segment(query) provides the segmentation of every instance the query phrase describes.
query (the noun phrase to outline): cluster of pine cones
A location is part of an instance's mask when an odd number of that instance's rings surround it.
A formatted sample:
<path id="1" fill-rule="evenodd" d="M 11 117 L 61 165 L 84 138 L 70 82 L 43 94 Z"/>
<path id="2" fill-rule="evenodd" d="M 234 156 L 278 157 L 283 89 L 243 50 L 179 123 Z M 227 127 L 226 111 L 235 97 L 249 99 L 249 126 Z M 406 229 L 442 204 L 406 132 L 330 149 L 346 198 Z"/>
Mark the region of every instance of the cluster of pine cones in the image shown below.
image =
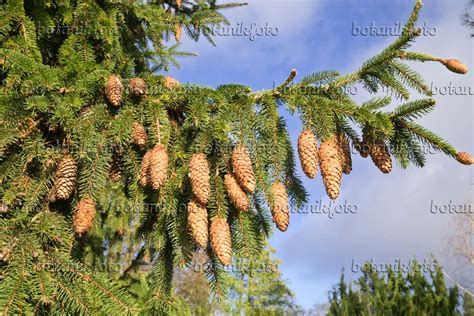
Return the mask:
<path id="1" fill-rule="evenodd" d="M 206 247 L 208 243 L 209 235 L 212 248 L 222 264 L 227 265 L 231 264 L 232 246 L 230 228 L 226 219 L 217 217 L 211 220 L 210 227 L 208 223 L 208 216 L 206 207 L 210 199 L 211 189 L 209 164 L 204 153 L 196 153 L 191 157 L 189 165 L 189 175 L 193 196 L 187 207 L 188 211 L 188 224 L 190 232 L 196 244 L 201 247 Z M 238 211 L 245 212 L 249 210 L 250 206 L 250 201 L 248 195 L 254 193 L 256 186 L 256 180 L 248 150 L 244 145 L 238 143 L 233 150 L 231 159 L 232 171 L 229 171 L 224 177 L 224 185 L 229 199 Z M 289 222 L 288 199 L 285 186 L 282 183 L 278 182 L 272 186 L 273 200 L 272 214 L 277 227 L 281 230 L 286 230 Z"/>
<path id="2" fill-rule="evenodd" d="M 298 151 L 303 171 L 308 177 L 312 179 L 316 176 L 318 168 L 318 163 L 321 171 L 323 182 L 328 196 L 333 200 L 337 198 L 340 192 L 342 174 L 350 174 L 352 167 L 352 161 L 349 141 L 346 135 L 341 132 L 333 135 L 329 139 L 322 141 L 318 150 L 316 137 L 311 130 L 307 129 L 300 133 L 298 140 Z M 370 155 L 373 162 L 382 173 L 387 174 L 391 172 L 392 168 L 392 161 L 388 147 L 382 139 L 374 138 L 367 129 L 363 129 L 363 137 L 362 142 L 355 144 L 355 148 L 364 159 Z M 468 166 L 474 164 L 474 158 L 469 153 L 463 152 L 458 152 L 456 156 L 457 161 Z"/>
<path id="3" fill-rule="evenodd" d="M 77 165 L 71 154 L 65 154 L 60 161 L 56 170 L 54 178 L 54 184 L 48 196 L 48 200 L 51 202 L 55 202 L 59 200 L 66 200 L 70 198 L 75 189 L 77 180 Z M 75 233 L 80 236 L 89 230 L 92 226 L 96 212 L 96 205 L 92 198 L 86 196 L 81 199 L 76 206 L 73 218 L 73 228 Z"/>
<path id="4" fill-rule="evenodd" d="M 303 171 L 311 179 L 317 175 L 318 163 L 321 170 L 322 177 L 325 188 L 328 195 L 333 200 L 337 198 L 340 192 L 342 174 L 350 174 L 352 167 L 352 163 L 351 152 L 348 138 L 342 132 L 333 135 L 329 138 L 321 142 L 318 150 L 316 137 L 311 130 L 306 129 L 300 133 L 298 140 L 298 151 Z M 370 155 L 375 165 L 384 173 L 389 173 L 392 169 L 392 161 L 388 149 L 383 140 L 375 140 L 366 133 L 361 144 L 357 147 L 363 157 Z"/>
<path id="5" fill-rule="evenodd" d="M 105 94 L 110 104 L 116 107 L 120 105 L 123 99 L 124 87 L 120 78 L 118 75 L 111 75 L 108 79 L 105 88 Z M 129 80 L 129 90 L 133 96 L 140 98 L 146 96 L 147 92 L 148 86 L 145 81 L 141 78 L 136 77 Z M 175 79 L 169 76 L 165 76 L 163 84 L 166 88 L 171 89 L 179 86 L 179 82 Z"/>
<path id="6" fill-rule="evenodd" d="M 311 179 L 315 178 L 318 168 L 318 164 L 321 170 L 322 178 L 328 195 L 331 199 L 335 199 L 339 196 L 342 177 L 342 173 L 349 174 L 352 169 L 352 163 L 349 142 L 346 136 L 342 133 L 335 134 L 326 140 L 321 142 L 318 150 L 316 137 L 311 130 L 307 129 L 301 132 L 298 138 L 298 151 L 303 171 Z M 391 168 L 391 160 L 387 150 L 382 155 L 374 151 L 371 155 L 373 160 L 377 164 L 383 159 L 388 159 Z"/>

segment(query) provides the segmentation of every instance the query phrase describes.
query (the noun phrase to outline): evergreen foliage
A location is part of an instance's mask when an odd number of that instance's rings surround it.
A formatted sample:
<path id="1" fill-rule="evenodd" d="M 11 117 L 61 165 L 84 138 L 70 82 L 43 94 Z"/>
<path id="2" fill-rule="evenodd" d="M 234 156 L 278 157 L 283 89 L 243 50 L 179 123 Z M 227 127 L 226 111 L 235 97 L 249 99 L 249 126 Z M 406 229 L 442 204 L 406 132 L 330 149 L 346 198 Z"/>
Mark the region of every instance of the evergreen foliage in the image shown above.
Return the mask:
<path id="1" fill-rule="evenodd" d="M 184 1 L 181 5 L 172 0 L 140 1 L 93 0 L 67 1 L 46 0 L 40 1 L 5 0 L 0 7 L 0 195 L 2 212 L 0 216 L 0 314 L 163 314 L 169 312 L 174 269 L 188 264 L 196 247 L 187 230 L 186 206 L 192 195 L 188 175 L 190 158 L 196 153 L 205 153 L 209 162 L 211 194 L 207 207 L 209 219 L 226 218 L 230 225 L 234 254 L 260 254 L 271 231 L 271 185 L 278 181 L 286 185 L 291 206 L 301 207 L 308 196 L 296 171 L 294 152 L 285 122 L 278 112 L 279 106 L 299 115 L 304 127 L 313 131 L 320 142 L 338 132 L 346 134 L 354 147 L 360 143 L 359 130 L 363 128 L 389 145 L 390 152 L 404 168 L 412 163 L 422 167 L 425 161 L 420 145 L 426 144 L 452 157 L 456 157 L 456 150 L 441 138 L 413 121 L 433 109 L 434 100 L 409 101 L 390 113 L 381 110 L 391 102 L 390 96 L 377 97 L 359 106 L 344 92 L 345 87 L 361 82 L 370 92 L 384 91 L 398 98 L 409 99 L 409 89 L 431 95 L 420 75 L 404 64 L 402 60 L 441 61 L 437 57 L 406 51 L 420 33 L 415 24 L 422 3 L 418 0 L 401 36 L 381 53 L 363 64 L 355 73 L 341 76 L 335 71 L 317 72 L 294 84 L 295 72 L 281 85 L 272 90 L 254 91 L 247 86 L 228 84 L 213 89 L 194 85 L 169 85 L 169 79 L 155 73 L 177 65 L 176 58 L 192 55 L 181 51 L 171 35 L 178 37 L 177 26 L 195 41 L 203 36 L 212 42 L 210 28 L 227 23 L 220 10 L 242 5 L 237 3 L 217 4 L 215 0 Z M 257 184 L 248 212 L 238 212 L 228 199 L 222 177 L 231 170 L 230 161 L 232 150 L 238 144 L 244 144 L 249 150 Z M 143 155 L 157 144 L 164 145 L 168 154 L 167 180 L 159 190 L 141 187 L 138 182 Z M 73 195 L 65 200 L 48 201 L 59 162 L 66 154 L 73 157 L 78 169 Z M 74 209 L 82 198 L 94 199 L 97 211 L 91 230 L 81 236 L 74 235 L 72 225 Z M 206 274 L 214 293 L 224 295 L 225 269 L 208 245 L 209 264 Z M 105 87 L 111 75 L 118 75 L 124 88 L 124 96 L 114 95 L 114 105 L 109 103 Z M 147 96 L 138 97 L 129 92 L 130 79 L 141 77 L 148 86 Z M 134 123 L 142 124 L 148 136 L 145 146 L 135 146 L 132 135 Z M 121 178 L 114 182 L 109 175 L 118 158 Z M 145 267 L 147 273 L 137 273 Z"/>
<path id="2" fill-rule="evenodd" d="M 448 288 L 445 283 L 442 267 L 436 266 L 435 271 L 430 271 L 429 279 L 421 270 L 415 260 L 412 270 L 405 274 L 401 270 L 395 271 L 389 266 L 385 275 L 374 270 L 370 263 L 366 263 L 362 275 L 354 284 L 346 282 L 343 274 L 339 283 L 329 295 L 330 304 L 328 316 L 335 316 L 358 315 L 362 316 L 377 315 L 433 315 L 460 316 L 459 305 L 460 304 L 458 287 Z M 464 298 L 464 315 L 469 315 L 468 311 L 470 303 Z"/>

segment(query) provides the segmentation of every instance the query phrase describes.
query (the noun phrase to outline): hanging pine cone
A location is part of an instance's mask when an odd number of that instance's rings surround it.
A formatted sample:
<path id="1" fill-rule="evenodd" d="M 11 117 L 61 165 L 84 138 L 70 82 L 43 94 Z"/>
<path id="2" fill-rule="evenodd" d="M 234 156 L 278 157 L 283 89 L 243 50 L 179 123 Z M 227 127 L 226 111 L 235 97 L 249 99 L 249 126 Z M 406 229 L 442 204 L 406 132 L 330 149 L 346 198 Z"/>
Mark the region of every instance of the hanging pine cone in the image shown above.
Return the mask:
<path id="1" fill-rule="evenodd" d="M 474 157 L 468 153 L 466 152 L 458 152 L 456 156 L 456 160 L 462 164 L 466 165 L 470 165 L 474 164 Z"/>
<path id="2" fill-rule="evenodd" d="M 3 203 L 0 203 L 0 214 L 9 212 L 10 209 L 8 205 Z"/>
<path id="3" fill-rule="evenodd" d="M 110 179 L 115 182 L 120 181 L 118 180 L 122 179 L 122 169 L 123 165 L 122 164 L 122 160 L 120 156 L 118 155 L 113 155 L 112 161 L 110 169 Z"/>
<path id="4" fill-rule="evenodd" d="M 89 230 L 92 226 L 95 216 L 96 212 L 96 208 L 95 203 L 91 198 L 82 198 L 78 203 L 76 207 L 75 212 L 73 216 L 73 224 L 74 232 L 80 236 Z"/>
<path id="5" fill-rule="evenodd" d="M 223 265 L 230 265 L 231 261 L 232 251 L 231 249 L 232 245 L 231 241 L 230 228 L 227 222 L 224 218 L 215 218 L 212 222 L 210 227 L 211 243 L 212 249 Z"/>
<path id="6" fill-rule="evenodd" d="M 182 32 L 182 27 L 180 23 L 176 23 L 178 24 L 175 24 L 174 29 L 174 33 L 176 42 L 178 42 L 178 44 L 181 40 Z"/>
<path id="7" fill-rule="evenodd" d="M 146 94 L 147 89 L 147 85 L 145 81 L 141 78 L 135 77 L 137 78 L 132 78 L 130 81 L 130 90 L 132 94 L 138 97 L 140 97 Z"/>
<path id="8" fill-rule="evenodd" d="M 176 0 L 176 4 L 178 8 L 181 7 L 182 3 L 182 0 Z"/>
<path id="9" fill-rule="evenodd" d="M 10 258 L 11 253 L 11 249 L 7 247 L 4 247 L 0 252 L 0 261 L 7 262 Z"/>
<path id="10" fill-rule="evenodd" d="M 164 183 L 167 177 L 168 161 L 168 155 L 165 147 L 161 144 L 157 144 L 152 150 L 150 157 L 150 164 L 149 168 L 150 176 L 151 187 L 155 190 L 160 189 Z"/>
<path id="11" fill-rule="evenodd" d="M 316 138 L 312 132 L 312 131 L 307 129 L 301 132 L 298 138 L 298 151 L 301 164 L 303 170 L 307 177 L 312 179 L 316 176 L 317 172 L 318 160 L 318 155 Z"/>
<path id="12" fill-rule="evenodd" d="M 233 174 L 226 174 L 224 177 L 224 184 L 228 195 L 230 200 L 235 207 L 240 211 L 247 211 L 250 205 L 249 199 L 246 194 L 240 186 L 237 180 Z"/>
<path id="13" fill-rule="evenodd" d="M 282 182 L 277 182 L 272 185 L 271 190 L 273 197 L 272 217 L 278 229 L 283 232 L 287 230 L 289 223 L 289 213 L 288 198 L 287 191 Z"/>
<path id="14" fill-rule="evenodd" d="M 234 148 L 232 156 L 232 164 L 234 173 L 237 179 L 244 190 L 249 193 L 253 193 L 255 189 L 256 185 L 256 181 L 254 173 L 252 168 L 252 164 L 247 148 L 243 145 L 239 144 Z"/>
<path id="15" fill-rule="evenodd" d="M 203 248 L 207 247 L 208 237 L 208 221 L 207 212 L 206 208 L 197 201 L 191 200 L 188 204 L 188 225 L 193 239 L 197 245 Z"/>
<path id="16" fill-rule="evenodd" d="M 123 91 L 123 86 L 119 77 L 115 75 L 111 75 L 113 76 L 110 76 L 107 82 L 105 92 L 107 97 L 109 101 L 112 105 L 117 106 L 121 103 Z"/>
<path id="17" fill-rule="evenodd" d="M 370 155 L 374 163 L 379 169 L 381 171 L 386 174 L 390 172 L 392 169 L 392 162 L 390 154 L 386 145 L 384 141 L 382 140 L 376 140 L 372 145 L 370 148 Z"/>
<path id="18" fill-rule="evenodd" d="M 56 171 L 54 179 L 54 185 L 48 197 L 49 201 L 52 202 L 56 201 L 57 199 L 64 200 L 68 199 L 71 195 L 74 190 L 76 183 L 77 171 L 77 167 L 73 157 L 69 154 L 66 154 L 61 160 Z"/>
<path id="19" fill-rule="evenodd" d="M 209 165 L 206 157 L 204 153 L 199 153 L 193 155 L 190 161 L 189 168 L 189 174 L 192 190 L 197 200 L 203 205 L 207 205 L 210 195 L 211 190 L 210 185 L 210 174 Z"/>
<path id="20" fill-rule="evenodd" d="M 163 83 L 165 88 L 169 89 L 173 89 L 179 87 L 180 84 L 179 81 L 174 78 L 170 76 L 165 76 L 164 79 L 164 83 Z"/>
<path id="21" fill-rule="evenodd" d="M 150 183 L 150 175 L 149 171 L 150 165 L 150 158 L 152 154 L 152 150 L 148 150 L 145 154 L 142 159 L 139 182 L 140 186 L 145 187 Z"/>
<path id="22" fill-rule="evenodd" d="M 469 71 L 468 70 L 467 66 L 460 61 L 456 59 L 444 59 L 446 60 L 441 59 L 440 62 L 444 65 L 452 72 L 460 74 L 465 74 Z"/>
<path id="23" fill-rule="evenodd" d="M 342 167 L 343 172 L 346 174 L 350 174 L 350 173 L 352 169 L 352 162 L 350 148 L 349 142 L 347 138 L 343 133 L 339 133 L 338 135 L 338 139 L 340 152 Z"/>
<path id="24" fill-rule="evenodd" d="M 134 122 L 132 126 L 132 143 L 140 147 L 143 147 L 146 143 L 148 139 L 148 137 L 145 129 L 142 124 L 138 123 L 139 122 Z"/>
<path id="25" fill-rule="evenodd" d="M 325 185 L 326 191 L 329 197 L 333 200 L 337 198 L 340 192 L 341 181 L 342 175 L 342 160 L 340 154 L 339 146 L 337 138 L 334 134 L 330 139 L 322 142 L 319 149 L 319 162 L 324 185 Z"/>

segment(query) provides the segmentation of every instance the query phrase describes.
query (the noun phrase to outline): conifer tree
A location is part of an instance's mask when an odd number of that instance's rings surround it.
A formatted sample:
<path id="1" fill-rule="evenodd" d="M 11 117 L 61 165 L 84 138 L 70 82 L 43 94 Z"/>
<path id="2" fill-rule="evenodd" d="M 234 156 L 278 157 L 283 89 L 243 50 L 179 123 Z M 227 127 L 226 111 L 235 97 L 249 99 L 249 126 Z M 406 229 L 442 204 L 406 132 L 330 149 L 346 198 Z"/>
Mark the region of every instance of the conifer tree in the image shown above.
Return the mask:
<path id="1" fill-rule="evenodd" d="M 355 283 L 346 283 L 343 273 L 338 285 L 330 293 L 329 299 L 330 301 L 329 316 L 337 316 L 362 315 L 366 316 L 375 315 L 441 315 L 460 316 L 459 307 L 459 292 L 457 287 L 447 288 L 441 266 L 436 265 L 435 271 L 430 271 L 428 278 L 422 271 L 415 259 L 410 271 L 405 273 L 400 270 L 394 271 L 391 267 L 387 268 L 386 275 L 376 271 L 370 263 L 366 263 L 361 277 Z"/>
<path id="2" fill-rule="evenodd" d="M 335 71 L 318 71 L 295 83 L 296 71 L 292 71 L 286 81 L 271 90 L 255 91 L 244 85 L 226 84 L 213 89 L 189 84 L 185 85 L 157 73 L 178 65 L 176 58 L 193 55 L 179 50 L 179 41 L 183 33 L 196 41 L 203 37 L 213 43 L 210 28 L 227 23 L 220 10 L 242 5 L 237 3 L 217 4 L 215 0 L 116 1 L 112 0 L 45 1 L 5 0 L 0 7 L 0 239 L 0 313 L 77 314 L 162 314 L 168 311 L 174 269 L 187 264 L 198 245 L 208 253 L 210 263 L 206 274 L 215 293 L 223 294 L 221 285 L 229 253 L 260 253 L 271 231 L 272 210 L 284 209 L 275 216 L 279 229 L 285 230 L 289 220 L 281 197 L 285 196 L 292 207 L 300 207 L 307 199 L 307 193 L 296 171 L 294 150 L 285 121 L 278 113 L 279 106 L 302 118 L 302 130 L 310 130 L 324 148 L 321 174 L 332 199 L 339 193 L 343 157 L 335 136 L 346 138 L 350 146 L 384 146 L 369 151 L 375 164 L 387 172 L 389 156 L 405 168 L 411 163 L 423 167 L 425 160 L 420 144 L 427 145 L 465 164 L 472 164 L 473 159 L 466 152 L 461 155 L 443 139 L 414 121 L 434 109 L 434 99 L 410 100 L 409 88 L 430 97 L 430 91 L 420 75 L 407 66 L 404 61 L 438 62 L 457 74 L 468 70 L 460 61 L 409 51 L 410 45 L 421 32 L 416 23 L 422 3 L 418 0 L 399 38 L 379 54 L 368 60 L 354 73 L 342 75 Z M 195 197 L 204 197 L 209 225 L 220 223 L 213 235 L 225 249 L 196 244 L 189 231 L 187 204 Z M 370 93 L 384 92 L 408 101 L 391 112 L 381 110 L 392 102 L 391 96 L 379 96 L 359 105 L 345 93 L 345 88 L 361 82 Z M 205 193 L 195 191 L 188 175 L 192 156 L 202 154 L 206 157 L 206 168 L 198 167 L 196 183 L 206 183 Z M 225 177 L 228 173 L 236 176 L 239 201 L 250 201 L 244 208 L 226 191 Z M 277 183 L 285 194 L 273 195 L 272 186 Z M 151 270 L 150 274 L 132 273 L 144 267 Z M 368 138 L 361 139 L 361 129 Z"/>

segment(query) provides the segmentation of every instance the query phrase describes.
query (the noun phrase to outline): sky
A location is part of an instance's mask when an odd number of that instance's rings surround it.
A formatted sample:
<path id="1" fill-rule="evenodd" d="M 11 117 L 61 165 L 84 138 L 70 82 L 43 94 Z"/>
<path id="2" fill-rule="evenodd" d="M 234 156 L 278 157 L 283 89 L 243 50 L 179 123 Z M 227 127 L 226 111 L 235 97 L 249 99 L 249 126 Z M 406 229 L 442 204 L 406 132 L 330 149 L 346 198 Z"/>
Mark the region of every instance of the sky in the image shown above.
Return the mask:
<path id="1" fill-rule="evenodd" d="M 472 206 L 473 211 L 474 174 L 472 167 L 464 166 L 442 154 L 429 152 L 427 156 L 427 166 L 423 168 L 410 167 L 404 170 L 396 166 L 390 175 L 381 174 L 369 159 L 353 156 L 353 173 L 343 178 L 341 194 L 333 206 L 357 206 L 356 214 L 337 214 L 331 218 L 326 214 L 291 214 L 290 227 L 284 234 L 276 230 L 269 241 L 276 250 L 275 256 L 283 261 L 280 268 L 291 289 L 295 292 L 298 303 L 307 308 L 327 301 L 328 292 L 337 282 L 344 267 L 347 279 L 354 279 L 359 275 L 354 272 L 356 265 L 372 259 L 375 263 L 392 264 L 398 260 L 406 264 L 415 256 L 421 263 L 434 254 L 449 273 L 453 266 L 453 259 L 446 254 L 447 240 L 451 234 L 453 217 L 461 215 L 432 213 L 434 206 L 442 207 L 447 204 Z M 190 82 L 214 87 L 226 83 L 238 83 L 250 86 L 253 90 L 268 89 L 285 80 L 291 69 L 297 68 L 299 78 L 316 71 L 333 69 L 346 73 L 354 71 L 368 58 L 380 51 L 396 38 L 392 36 L 362 36 L 357 28 L 371 25 L 396 27 L 407 19 L 415 1 L 365 0 L 249 0 L 247 6 L 224 12 L 233 27 L 272 27 L 268 36 L 216 36 L 217 48 L 202 40 L 197 43 L 183 37 L 182 50 L 198 53 L 198 57 L 181 59 L 182 69 L 172 69 L 169 73 L 181 82 Z M 474 152 L 473 113 L 474 89 L 472 72 L 464 76 L 452 73 L 438 63 L 410 64 L 422 74 L 435 93 L 437 105 L 432 113 L 418 121 L 444 138 L 461 151 Z M 474 68 L 473 39 L 459 21 L 467 0 L 426 0 L 418 23 L 425 31 L 411 49 L 446 58 L 461 59 L 470 69 Z M 305 178 L 304 183 L 310 194 L 310 205 L 330 205 L 319 174 L 313 181 Z M 281 113 L 287 121 L 294 145 L 301 130 L 300 122 L 281 109 Z M 350 91 L 356 101 L 362 102 L 370 97 L 361 87 Z M 466 95 L 449 94 L 449 87 Z M 466 276 L 474 282 L 474 275 L 470 271 Z"/>

